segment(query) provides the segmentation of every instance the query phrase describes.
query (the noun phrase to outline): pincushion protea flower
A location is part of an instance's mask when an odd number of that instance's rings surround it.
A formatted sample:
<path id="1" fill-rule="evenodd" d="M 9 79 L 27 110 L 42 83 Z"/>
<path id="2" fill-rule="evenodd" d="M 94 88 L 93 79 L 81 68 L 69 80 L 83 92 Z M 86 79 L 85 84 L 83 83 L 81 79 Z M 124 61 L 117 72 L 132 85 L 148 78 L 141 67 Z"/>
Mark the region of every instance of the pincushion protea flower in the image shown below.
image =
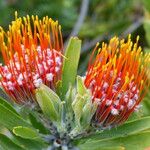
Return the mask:
<path id="1" fill-rule="evenodd" d="M 18 18 L 16 12 L 16 18 L 9 27 L 9 29 L 6 33 L 1 26 L 0 29 L 0 50 L 1 50 L 5 65 L 0 67 L 0 73 L 1 77 L 0 81 L 1 85 L 11 98 L 18 103 L 22 103 L 31 101 L 31 102 L 35 100 L 34 92 L 35 88 L 39 87 L 40 84 L 43 83 L 53 89 L 55 89 L 55 83 L 60 79 L 60 75 L 62 63 L 62 57 L 63 45 L 61 32 L 61 28 L 57 21 L 56 22 L 46 16 L 43 20 L 39 20 L 37 16 Z"/>
<path id="2" fill-rule="evenodd" d="M 149 72 L 147 69 L 148 62 L 150 61 L 150 55 L 148 54 L 143 55 L 143 52 L 141 51 L 141 47 L 138 47 L 138 42 L 139 36 L 135 44 L 133 44 L 129 36 L 127 42 L 120 40 L 116 37 L 111 39 L 108 45 L 104 43 L 102 44 L 102 48 L 98 48 L 98 44 L 93 52 L 85 78 L 84 83 L 87 88 L 91 90 L 92 94 L 92 101 L 98 101 L 99 105 L 94 117 L 94 121 L 96 125 L 102 128 L 107 128 L 115 126 L 121 124 L 126 121 L 132 112 L 136 110 L 140 107 L 140 103 L 142 100 L 146 92 L 146 88 L 149 86 L 149 82 L 147 76 Z M 95 51 L 99 51 L 98 52 L 95 59 L 93 63 L 91 63 Z"/>

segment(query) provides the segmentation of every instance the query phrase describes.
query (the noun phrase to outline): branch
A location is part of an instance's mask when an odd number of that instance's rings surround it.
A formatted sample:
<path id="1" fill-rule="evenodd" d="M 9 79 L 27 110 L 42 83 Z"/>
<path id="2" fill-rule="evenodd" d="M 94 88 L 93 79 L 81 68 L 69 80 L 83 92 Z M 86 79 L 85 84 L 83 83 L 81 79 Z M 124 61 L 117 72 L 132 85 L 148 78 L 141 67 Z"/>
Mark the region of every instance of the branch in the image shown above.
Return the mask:
<path id="1" fill-rule="evenodd" d="M 85 42 L 82 48 L 81 54 L 82 54 L 89 51 L 92 47 L 96 45 L 97 42 L 101 42 L 102 40 L 110 38 L 113 34 L 108 35 L 102 34 L 104 35 L 98 36 L 96 38 L 89 42 Z M 125 37 L 129 34 L 134 32 L 135 30 L 141 26 L 143 22 L 143 18 L 141 18 L 139 19 L 128 27 L 122 34 L 121 33 L 119 37 L 123 38 L 124 37 Z"/>
<path id="2" fill-rule="evenodd" d="M 125 37 L 129 34 L 132 33 L 138 28 L 142 25 L 144 18 L 143 17 L 139 19 L 128 27 L 120 36 L 121 37 Z"/>
<path id="3" fill-rule="evenodd" d="M 105 39 L 107 39 L 113 35 L 109 34 L 111 35 L 102 34 L 104 35 L 98 36 L 92 40 L 88 42 L 85 42 L 82 48 L 81 55 L 86 52 L 89 51 L 90 51 L 91 48 L 96 45 L 96 43 L 101 41 Z"/>
<path id="4" fill-rule="evenodd" d="M 74 26 L 74 27 L 69 36 L 65 43 L 66 46 L 66 42 L 67 44 L 71 36 L 77 36 L 84 21 L 88 11 L 89 1 L 90 0 L 82 0 L 81 8 L 80 11 L 77 21 Z"/>

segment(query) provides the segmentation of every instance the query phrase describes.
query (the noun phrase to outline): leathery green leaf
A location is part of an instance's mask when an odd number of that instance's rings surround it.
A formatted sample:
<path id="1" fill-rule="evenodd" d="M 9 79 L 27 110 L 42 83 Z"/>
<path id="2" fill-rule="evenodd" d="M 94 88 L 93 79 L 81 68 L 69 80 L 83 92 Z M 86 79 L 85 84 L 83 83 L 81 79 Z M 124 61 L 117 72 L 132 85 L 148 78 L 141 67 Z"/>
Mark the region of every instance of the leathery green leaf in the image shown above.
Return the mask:
<path id="1" fill-rule="evenodd" d="M 49 146 L 48 145 L 42 141 L 41 140 L 37 140 L 39 141 L 32 139 L 34 140 L 30 139 L 27 139 L 19 137 L 20 136 L 13 135 L 12 138 L 13 141 L 18 145 L 22 147 L 26 150 L 40 150 L 47 149 L 45 148 Z"/>
<path id="2" fill-rule="evenodd" d="M 19 115 L 16 111 L 12 106 L 11 104 L 6 101 L 6 100 L 1 97 L 0 98 L 0 104 L 1 104 L 11 111 L 18 115 Z"/>
<path id="3" fill-rule="evenodd" d="M 62 76 L 62 97 L 64 98 L 65 95 L 68 89 L 70 84 L 74 85 L 76 77 L 79 60 L 81 47 L 81 40 L 77 39 L 79 38 L 74 37 L 73 36 L 70 40 L 66 49 L 65 56 L 63 63 Z"/>
<path id="4" fill-rule="evenodd" d="M 100 149 L 99 148 L 97 149 L 92 149 L 95 150 L 125 150 L 125 147 L 119 146 L 113 146 L 109 147 L 104 147 Z"/>
<path id="5" fill-rule="evenodd" d="M 4 106 L 5 105 L 0 104 L 0 124 L 1 124 L 5 127 L 11 130 L 15 127 L 18 126 L 22 126 L 31 127 L 31 125 L 22 118 L 12 111 Z"/>
<path id="6" fill-rule="evenodd" d="M 77 76 L 77 92 L 82 95 L 86 94 L 87 90 L 84 84 L 84 82 L 82 78 L 83 77 Z"/>
<path id="7" fill-rule="evenodd" d="M 102 140 L 96 139 L 98 140 L 88 141 L 88 140 L 84 143 L 80 145 L 78 145 L 78 148 L 81 150 L 96 150 L 103 149 L 101 150 L 111 147 L 116 146 L 120 146 L 125 148 L 125 150 L 145 150 L 149 148 L 150 148 L 150 132 L 143 132 L 141 133 L 135 134 L 123 137 L 115 138 L 110 138 Z"/>
<path id="8" fill-rule="evenodd" d="M 82 143 L 87 140 L 91 141 L 94 140 L 98 139 L 101 140 L 109 138 L 114 138 L 121 137 L 133 134 L 138 133 L 145 130 L 150 129 L 150 116 L 146 117 L 143 117 L 143 118 L 131 121 L 128 122 L 123 125 L 120 126 L 116 128 L 112 128 L 111 130 L 106 130 L 101 132 L 94 135 L 92 135 L 86 138 L 81 139 L 79 142 L 80 143 Z"/>
<path id="9" fill-rule="evenodd" d="M 13 128 L 13 132 L 15 135 L 26 139 L 39 140 L 41 139 L 39 134 L 37 130 L 26 127 L 20 126 L 15 127 Z"/>
<path id="10" fill-rule="evenodd" d="M 32 112 L 29 114 L 29 118 L 31 123 L 33 127 L 39 131 L 39 133 L 46 134 L 50 133 L 49 132 L 47 128 L 46 130 L 46 128 L 42 122 L 40 120 L 37 114 L 35 113 L 37 112 Z"/>
<path id="11" fill-rule="evenodd" d="M 44 85 L 41 85 L 40 88 L 39 87 L 36 91 L 36 95 L 37 101 L 42 110 L 45 115 L 46 116 L 52 121 L 57 121 L 61 118 L 60 117 L 59 113 L 61 105 L 61 101 L 55 92 L 54 92 L 48 87 Z"/>
<path id="12" fill-rule="evenodd" d="M 25 149 L 16 144 L 10 139 L 5 135 L 4 135 L 0 133 L 0 146 L 1 146 L 3 150 L 25 150 Z"/>

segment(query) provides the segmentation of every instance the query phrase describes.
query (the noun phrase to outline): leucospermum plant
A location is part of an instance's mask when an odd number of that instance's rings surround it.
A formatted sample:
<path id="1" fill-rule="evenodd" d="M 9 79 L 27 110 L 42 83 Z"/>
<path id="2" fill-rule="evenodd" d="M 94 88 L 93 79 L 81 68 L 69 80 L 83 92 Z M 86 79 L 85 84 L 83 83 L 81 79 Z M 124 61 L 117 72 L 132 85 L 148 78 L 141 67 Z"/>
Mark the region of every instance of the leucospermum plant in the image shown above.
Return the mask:
<path id="1" fill-rule="evenodd" d="M 88 149 L 92 150 L 117 149 L 132 149 L 134 143 L 141 139 L 147 140 L 137 147 L 142 150 L 147 147 L 150 140 L 148 137 L 150 134 L 148 130 L 150 127 L 150 117 L 144 117 L 131 121 L 127 121 L 131 114 L 140 109 L 142 101 L 149 88 L 149 68 L 150 56 L 148 53 L 144 54 L 142 50 L 138 45 L 139 36 L 134 44 L 129 35 L 127 40 L 117 38 L 113 37 L 108 44 L 102 43 L 102 47 L 97 44 L 91 55 L 85 76 L 77 76 L 77 69 L 80 55 L 81 45 L 81 40 L 75 37 L 71 38 L 66 49 L 64 50 L 61 31 L 61 27 L 58 23 L 47 16 L 41 20 L 36 16 L 18 17 L 16 12 L 15 19 L 9 27 L 8 31 L 4 31 L 0 26 L 0 47 L 4 63 L 0 67 L 0 83 L 2 91 L 11 98 L 7 100 L 0 98 L 0 123 L 7 132 L 0 133 L 0 148 L 4 149 L 25 150 L 35 149 L 52 150 L 80 150 Z"/>

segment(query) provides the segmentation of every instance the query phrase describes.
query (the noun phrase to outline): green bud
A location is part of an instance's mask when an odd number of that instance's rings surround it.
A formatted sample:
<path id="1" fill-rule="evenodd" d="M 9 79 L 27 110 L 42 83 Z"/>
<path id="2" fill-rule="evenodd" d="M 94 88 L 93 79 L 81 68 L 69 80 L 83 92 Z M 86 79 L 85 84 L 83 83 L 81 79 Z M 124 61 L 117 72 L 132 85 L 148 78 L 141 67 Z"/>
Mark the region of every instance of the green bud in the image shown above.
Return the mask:
<path id="1" fill-rule="evenodd" d="M 71 106 L 73 101 L 74 100 L 76 95 L 75 96 L 76 92 L 76 89 L 74 88 L 70 85 L 65 97 L 66 106 L 66 110 L 68 113 L 72 113 L 72 111 L 73 111 Z"/>
<path id="2" fill-rule="evenodd" d="M 96 111 L 98 104 L 97 102 L 93 102 L 93 104 L 91 99 L 89 99 L 83 108 L 83 109 L 81 117 L 81 126 L 84 126 L 82 127 L 87 128 L 90 124 L 92 118 Z"/>
<path id="3" fill-rule="evenodd" d="M 90 91 L 90 90 L 85 87 L 83 78 L 79 76 L 77 78 L 77 93 L 75 98 L 73 102 L 72 103 L 73 113 L 74 111 L 75 117 L 75 127 L 72 133 L 75 135 L 76 133 L 74 132 L 81 132 L 79 131 L 83 132 L 87 130 L 90 125 L 91 121 L 92 118 L 96 111 L 98 104 L 97 102 L 92 102 L 92 95 Z"/>
<path id="4" fill-rule="evenodd" d="M 83 79 L 82 77 L 78 76 L 77 77 L 77 92 L 81 95 L 83 95 L 87 93 L 87 89 L 84 84 Z"/>
<path id="5" fill-rule="evenodd" d="M 85 104 L 85 99 L 81 96 L 78 94 L 77 94 L 74 101 L 73 100 L 72 107 L 75 115 L 75 119 L 76 125 L 80 126 L 80 121 L 82 113 L 83 108 Z"/>
<path id="6" fill-rule="evenodd" d="M 60 80 L 59 79 L 56 83 L 56 92 L 61 98 L 62 94 L 61 91 L 62 85 L 62 81 Z"/>
<path id="7" fill-rule="evenodd" d="M 86 95 L 82 96 L 78 94 L 77 95 L 73 103 L 72 104 L 73 109 L 75 116 L 75 125 L 73 129 L 70 133 L 71 138 L 72 137 L 76 137 L 74 136 L 84 133 L 88 130 L 90 126 L 91 120 L 96 111 L 98 104 L 97 102 L 92 102 L 92 98 L 91 97 L 93 96 L 85 94 Z"/>

